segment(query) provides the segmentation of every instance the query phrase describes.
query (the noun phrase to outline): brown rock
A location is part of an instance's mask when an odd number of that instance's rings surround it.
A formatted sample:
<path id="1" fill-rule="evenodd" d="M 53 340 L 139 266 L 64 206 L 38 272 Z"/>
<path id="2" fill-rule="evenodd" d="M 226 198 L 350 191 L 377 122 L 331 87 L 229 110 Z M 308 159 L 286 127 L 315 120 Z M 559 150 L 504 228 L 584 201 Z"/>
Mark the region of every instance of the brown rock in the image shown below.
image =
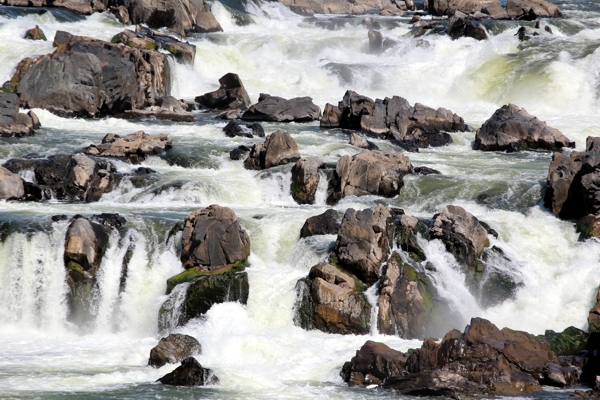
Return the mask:
<path id="1" fill-rule="evenodd" d="M 181 334 L 170 334 L 169 336 L 163 337 L 155 347 L 151 349 L 148 364 L 156 368 L 160 368 L 168 363 L 177 363 L 182 361 L 186 358 L 202 352 L 200 343 L 193 337 Z"/>
<path id="2" fill-rule="evenodd" d="M 391 377 L 401 376 L 407 357 L 405 353 L 392 349 L 383 343 L 376 342 L 369 340 L 357 351 L 355 356 L 350 361 L 345 363 L 340 374 L 343 380 L 351 386 L 367 386 L 373 384 L 381 384 Z"/>
<path id="3" fill-rule="evenodd" d="M 36 27 L 27 30 L 24 36 L 25 39 L 36 40 L 40 40 L 47 41 L 47 39 L 44 33 L 38 25 L 34 26 Z"/>
<path id="4" fill-rule="evenodd" d="M 294 162 L 301 158 L 298 150 L 298 146 L 290 134 L 282 130 L 278 130 L 267 136 L 264 144 L 258 143 L 253 146 L 249 156 L 244 163 L 245 168 L 250 169 L 265 169 Z"/>
<path id="5" fill-rule="evenodd" d="M 241 80 L 237 74 L 229 73 L 219 79 L 220 86 L 218 90 L 204 94 L 195 98 L 196 102 L 210 109 L 234 110 L 232 109 L 244 110 L 251 105 L 249 97 Z"/>
<path id="6" fill-rule="evenodd" d="M 14 6 L 23 6 L 30 7 L 28 6 L 41 7 L 60 7 L 75 11 L 82 14 L 90 14 L 94 12 L 102 12 L 106 10 L 106 4 L 104 1 L 86 0 L 8 0 L 0 0 L 0 4 Z"/>
<path id="7" fill-rule="evenodd" d="M 159 135 L 148 135 L 142 131 L 138 131 L 122 138 L 118 135 L 112 134 L 107 134 L 103 139 L 101 144 L 91 145 L 85 150 L 86 154 L 98 156 L 117 157 L 128 157 L 135 163 L 142 161 L 149 155 L 154 154 L 158 154 L 171 148 L 171 140 L 168 136 L 163 134 Z"/>
<path id="8" fill-rule="evenodd" d="M 133 48 L 155 50 L 160 48 L 169 52 L 179 61 L 185 63 L 194 64 L 196 50 L 196 46 L 187 42 L 184 42 L 175 36 L 166 34 L 137 24 L 135 32 L 127 29 L 121 33 L 117 34 L 112 40 L 113 43 L 121 43 Z"/>
<path id="9" fill-rule="evenodd" d="M 372 14 L 374 13 L 384 15 L 402 15 L 407 9 L 407 3 L 412 4 L 412 0 L 403 0 L 395 2 L 388 0 L 363 0 L 352 2 L 337 0 L 280 0 L 281 3 L 295 10 L 303 10 L 303 16 L 309 12 L 316 14 Z"/>
<path id="10" fill-rule="evenodd" d="M 322 214 L 311 217 L 306 220 L 302 228 L 301 227 L 300 237 L 303 238 L 315 235 L 337 234 L 340 227 L 343 215 L 333 209 L 329 209 Z"/>
<path id="11" fill-rule="evenodd" d="M 23 180 L 18 174 L 13 173 L 4 167 L 0 167 L 0 199 L 4 199 L 8 200 L 15 199 L 20 199 L 25 196 L 25 192 Z"/>
<path id="12" fill-rule="evenodd" d="M 506 8 L 508 15 L 511 19 L 526 20 L 534 20 L 538 18 L 558 18 L 563 16 L 561 10 L 555 5 L 543 0 L 508 0 Z"/>
<path id="13" fill-rule="evenodd" d="M 323 167 L 323 163 L 320 159 L 313 157 L 308 158 L 300 158 L 291 169 L 291 182 L 290 189 L 293 199 L 299 204 L 314 204 L 316 192 L 320 178 L 319 173 L 319 168 Z"/>

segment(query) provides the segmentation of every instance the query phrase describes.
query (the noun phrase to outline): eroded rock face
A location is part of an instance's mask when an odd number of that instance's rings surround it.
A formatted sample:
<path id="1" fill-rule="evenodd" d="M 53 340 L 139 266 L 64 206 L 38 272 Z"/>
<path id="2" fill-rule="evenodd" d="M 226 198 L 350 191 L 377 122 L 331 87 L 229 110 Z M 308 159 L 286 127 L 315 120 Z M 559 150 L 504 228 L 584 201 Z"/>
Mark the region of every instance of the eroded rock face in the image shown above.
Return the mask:
<path id="1" fill-rule="evenodd" d="M 267 136 L 264 144 L 258 143 L 253 146 L 248 157 L 244 163 L 245 168 L 250 169 L 265 169 L 294 162 L 300 159 L 300 156 L 297 144 L 288 132 L 282 130 L 278 130 Z"/>
<path id="2" fill-rule="evenodd" d="M 97 145 L 93 144 L 86 149 L 84 153 L 95 156 L 120 157 L 127 157 L 135 164 L 144 160 L 148 155 L 160 153 L 171 148 L 171 139 L 166 135 L 148 135 L 142 131 L 138 131 L 121 138 L 118 134 L 108 134 L 103 138 L 102 143 Z"/>
<path id="3" fill-rule="evenodd" d="M 403 15 L 404 11 L 410 10 L 414 10 L 414 4 L 412 0 L 401 0 L 394 2 L 387 0 L 363 0 L 351 2 L 336 0 L 280 0 L 281 3 L 289 7 L 293 11 L 302 15 L 321 14 L 372 14 L 374 13 L 384 15 Z"/>
<path id="4" fill-rule="evenodd" d="M 387 258 L 394 223 L 387 220 L 391 218 L 389 210 L 384 205 L 379 205 L 359 211 L 349 208 L 343 218 L 336 242 L 335 253 L 340 267 L 352 273 L 369 286 L 378 281 L 379 277 L 379 267 Z"/>
<path id="5" fill-rule="evenodd" d="M 127 29 L 113 37 L 112 43 L 121 43 L 133 48 L 152 50 L 163 49 L 169 52 L 179 61 L 185 63 L 194 64 L 196 50 L 196 46 L 187 42 L 184 42 L 173 35 L 168 35 L 156 30 L 151 29 L 143 26 L 137 25 L 134 31 Z"/>
<path id="6" fill-rule="evenodd" d="M 10 200 L 23 198 L 25 195 L 25 191 L 23 179 L 17 174 L 13 173 L 4 167 L 0 167 L 0 199 Z"/>
<path id="7" fill-rule="evenodd" d="M 473 148 L 477 150 L 490 151 L 505 151 L 512 152 L 530 148 L 531 149 L 558 150 L 564 147 L 575 148 L 575 142 L 571 141 L 555 128 L 551 128 L 544 122 L 531 115 L 523 108 L 510 104 L 499 108 L 489 120 L 477 131 Z"/>
<path id="8" fill-rule="evenodd" d="M 41 127 L 38 117 L 31 111 L 27 114 L 19 113 L 19 99 L 17 95 L 13 93 L 7 93 L 0 91 L 0 137 L 16 137 L 29 136 L 34 134 L 34 130 Z"/>
<path id="9" fill-rule="evenodd" d="M 170 373 L 158 379 L 163 384 L 177 386 L 196 386 L 219 385 L 219 380 L 218 378 L 211 369 L 203 368 L 199 362 L 194 357 L 188 357 L 182 361 L 180 366 Z"/>
<path id="10" fill-rule="evenodd" d="M 245 111 L 241 117 L 242 120 L 263 121 L 286 122 L 307 122 L 319 119 L 321 112 L 320 108 L 312 102 L 312 98 L 308 97 L 301 97 L 290 99 L 286 99 L 261 93 L 258 102 Z"/>
<path id="11" fill-rule="evenodd" d="M 291 173 L 291 184 L 290 189 L 293 199 L 299 204 L 314 204 L 316 191 L 320 180 L 319 170 L 323 165 L 322 161 L 314 157 L 309 158 L 302 158 L 298 160 L 292 168 Z"/>
<path id="12" fill-rule="evenodd" d="M 231 110 L 245 110 L 250 106 L 251 102 L 243 84 L 239 76 L 233 73 L 228 73 L 219 79 L 220 86 L 218 90 L 204 94 L 195 98 L 195 101 L 205 107 L 210 109 Z"/>
<path id="13" fill-rule="evenodd" d="M 27 58 L 21 61 L 13 78 L 4 85 L 5 89 L 15 92 L 19 97 L 21 106 L 27 108 L 43 108 L 62 116 L 93 117 L 118 114 L 133 109 L 138 109 L 154 105 L 158 100 L 170 93 L 170 77 L 168 61 L 165 55 L 156 51 L 138 49 L 86 37 L 75 36 L 58 30 L 54 42 L 57 47 L 54 53 L 36 58 Z"/>
<path id="14" fill-rule="evenodd" d="M 408 357 L 405 353 L 392 349 L 385 344 L 369 340 L 357 351 L 355 356 L 348 362 L 344 363 L 341 373 L 342 379 L 351 386 L 367 386 L 373 384 L 380 384 L 391 377 L 402 376 L 404 365 Z"/>
<path id="15" fill-rule="evenodd" d="M 340 227 L 343 215 L 337 211 L 332 209 L 330 209 L 321 214 L 308 218 L 302 228 L 301 227 L 300 237 L 303 238 L 315 235 L 337 234 Z"/>
<path id="16" fill-rule="evenodd" d="M 543 0 L 508 0 L 506 8 L 508 15 L 511 19 L 528 20 L 534 20 L 538 18 L 558 18 L 563 16 L 561 10 L 555 5 Z"/>
<path id="17" fill-rule="evenodd" d="M 180 362 L 193 355 L 201 354 L 202 350 L 199 342 L 195 338 L 188 335 L 178 334 L 170 334 L 170 335 L 161 339 L 157 345 L 151 349 L 148 364 L 156 368 L 160 368 L 168 363 L 174 364 Z"/>
<path id="18" fill-rule="evenodd" d="M 370 305 L 366 300 L 363 293 L 357 287 L 353 277 L 330 263 L 321 263 L 311 268 L 308 278 L 298 281 L 296 288 L 299 297 L 296 312 L 295 323 L 305 329 L 316 329 L 331 333 L 350 334 L 365 334 L 369 332 Z"/>

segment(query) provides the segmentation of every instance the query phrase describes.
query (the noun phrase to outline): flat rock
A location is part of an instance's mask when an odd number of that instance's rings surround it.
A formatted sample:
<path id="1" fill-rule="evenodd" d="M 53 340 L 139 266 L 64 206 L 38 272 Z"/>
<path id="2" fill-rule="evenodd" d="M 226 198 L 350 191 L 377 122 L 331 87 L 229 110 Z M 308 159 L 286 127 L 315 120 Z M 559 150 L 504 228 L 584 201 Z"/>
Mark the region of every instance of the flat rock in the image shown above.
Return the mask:
<path id="1" fill-rule="evenodd" d="M 124 137 L 114 134 L 107 134 L 103 139 L 101 144 L 91 144 L 85 151 L 86 154 L 97 156 L 116 157 L 127 157 L 135 163 L 142 161 L 149 155 L 154 154 L 159 154 L 171 148 L 172 140 L 166 135 L 149 135 L 140 130 Z"/>
<path id="2" fill-rule="evenodd" d="M 259 97 L 258 103 L 254 104 L 246 111 L 242 114 L 241 119 L 245 120 L 260 121 L 287 122 L 307 122 L 319 119 L 321 112 L 320 108 L 312 102 L 312 98 L 308 97 L 301 97 L 290 99 L 286 99 L 261 93 Z"/>
<path id="3" fill-rule="evenodd" d="M 289 7 L 293 11 L 302 15 L 321 14 L 370 14 L 393 15 L 403 15 L 406 10 L 414 10 L 414 3 L 410 0 L 401 0 L 394 2 L 387 0 L 362 0 L 351 2 L 336 0 L 280 0 L 281 3 Z"/>

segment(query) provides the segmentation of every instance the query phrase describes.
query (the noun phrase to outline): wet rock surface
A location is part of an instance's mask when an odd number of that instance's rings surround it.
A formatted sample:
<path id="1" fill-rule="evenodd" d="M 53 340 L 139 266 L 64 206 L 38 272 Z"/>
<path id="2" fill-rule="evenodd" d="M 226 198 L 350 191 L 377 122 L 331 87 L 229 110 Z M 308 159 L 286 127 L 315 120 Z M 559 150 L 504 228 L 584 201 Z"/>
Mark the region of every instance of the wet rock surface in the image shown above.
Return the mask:
<path id="1" fill-rule="evenodd" d="M 171 139 L 166 135 L 149 135 L 141 131 L 139 131 L 122 137 L 114 134 L 108 134 L 103 138 L 102 143 L 97 145 L 93 144 L 88 147 L 85 151 L 86 154 L 96 156 L 119 157 L 125 157 L 130 159 L 132 163 L 136 164 L 145 159 L 148 155 L 159 154 L 171 148 Z"/>
<path id="2" fill-rule="evenodd" d="M 315 235 L 337 234 L 340 227 L 343 215 L 337 211 L 332 209 L 330 209 L 321 214 L 308 218 L 301 229 L 300 237 L 303 238 Z"/>
<path id="3" fill-rule="evenodd" d="M 34 134 L 35 129 L 39 129 L 41 125 L 37 116 L 33 111 L 30 111 L 26 114 L 19 112 L 19 99 L 17 95 L 13 93 L 8 93 L 0 91 L 0 137 L 17 137 L 30 136 Z"/>
<path id="4" fill-rule="evenodd" d="M 297 161 L 300 157 L 298 146 L 293 138 L 288 132 L 282 130 L 278 130 L 267 136 L 265 142 L 253 145 L 249 155 L 244 163 L 245 169 L 255 169 L 260 170 Z"/>
<path id="5" fill-rule="evenodd" d="M 180 362 L 189 357 L 201 353 L 202 351 L 200 343 L 192 336 L 181 334 L 171 334 L 166 337 L 162 338 L 157 345 L 151 349 L 148 364 L 156 368 L 160 368 L 168 363 L 174 364 Z"/>
<path id="6" fill-rule="evenodd" d="M 315 157 L 309 158 L 300 158 L 291 169 L 291 180 L 290 191 L 295 201 L 299 204 L 315 204 L 315 196 L 320 179 L 319 169 L 323 167 L 323 162 L 319 159 Z"/>
<path id="7" fill-rule="evenodd" d="M 211 369 L 205 368 L 193 357 L 188 357 L 182 361 L 180 366 L 170 373 L 158 379 L 159 382 L 166 385 L 179 386 L 196 386 L 219 385 L 219 379 Z"/>
<path id="8" fill-rule="evenodd" d="M 226 110 L 239 110 L 240 112 L 246 110 L 251 104 L 249 97 L 243 84 L 240 77 L 236 74 L 232 73 L 228 73 L 219 79 L 220 88 L 215 91 L 206 93 L 195 98 L 195 101 L 201 105 L 209 109 Z"/>
<path id="9" fill-rule="evenodd" d="M 312 98 L 308 97 L 302 97 L 286 99 L 261 93 L 258 102 L 252 106 L 242 114 L 241 119 L 245 120 L 256 121 L 291 122 L 307 122 L 319 119 L 321 112 L 320 108 L 312 102 Z"/>
<path id="10" fill-rule="evenodd" d="M 194 65 L 196 50 L 196 46 L 188 42 L 184 42 L 174 35 L 169 35 L 156 30 L 139 25 L 137 25 L 134 31 L 127 29 L 113 37 L 112 43 L 121 43 L 134 48 L 151 50 L 164 49 L 173 55 L 178 61 Z"/>

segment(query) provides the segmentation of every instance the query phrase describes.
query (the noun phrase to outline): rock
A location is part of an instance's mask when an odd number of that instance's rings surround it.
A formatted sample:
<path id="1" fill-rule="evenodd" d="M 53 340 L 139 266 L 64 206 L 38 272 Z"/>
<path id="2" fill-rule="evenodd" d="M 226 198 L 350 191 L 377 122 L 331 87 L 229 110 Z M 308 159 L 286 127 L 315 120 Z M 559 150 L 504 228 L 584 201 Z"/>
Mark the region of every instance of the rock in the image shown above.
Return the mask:
<path id="1" fill-rule="evenodd" d="M 91 14 L 94 12 L 101 12 L 106 11 L 107 2 L 103 1 L 91 0 L 37 0 L 33 1 L 25 0 L 0 0 L 0 5 L 15 6 L 19 6 L 50 7 L 59 7 L 75 11 L 82 14 Z"/>
<path id="2" fill-rule="evenodd" d="M 112 40 L 113 43 L 121 43 L 133 48 L 153 50 L 163 49 L 169 52 L 179 61 L 185 63 L 194 64 L 196 50 L 196 46 L 187 42 L 183 42 L 173 35 L 168 35 L 156 30 L 151 29 L 137 24 L 135 32 L 128 29 L 116 35 Z"/>
<path id="3" fill-rule="evenodd" d="M 588 321 L 588 331 L 591 333 L 600 333 L 600 289 L 599 289 L 596 296 L 596 303 L 589 312 Z"/>
<path id="4" fill-rule="evenodd" d="M 375 19 L 371 17 L 366 17 L 361 21 L 361 25 L 365 26 L 366 28 L 370 30 L 373 29 L 381 29 L 381 26 L 379 22 Z"/>
<path id="5" fill-rule="evenodd" d="M 396 246 L 403 251 L 407 252 L 412 259 L 418 262 L 427 260 L 424 252 L 417 240 L 417 234 L 420 234 L 424 237 L 426 237 L 427 227 L 415 217 L 404 214 L 396 217 L 394 236 L 396 240 Z"/>
<path id="6" fill-rule="evenodd" d="M 341 157 L 336 166 L 336 173 L 340 183 L 333 190 L 333 194 L 328 201 L 332 203 L 343 197 L 350 196 L 360 196 L 369 194 L 387 197 L 393 197 L 397 195 L 404 184 L 403 177 L 413 171 L 409 158 L 399 153 L 364 150 L 360 153 L 352 157 L 346 155 Z"/>
<path id="7" fill-rule="evenodd" d="M 345 363 L 340 373 L 343 380 L 351 386 L 368 386 L 374 384 L 379 385 L 391 377 L 402 376 L 404 365 L 408 357 L 405 353 L 392 349 L 383 343 L 376 342 L 368 340 L 350 361 Z"/>
<path id="8" fill-rule="evenodd" d="M 235 160 L 241 160 L 246 158 L 246 154 L 250 151 L 250 148 L 246 146 L 242 145 L 241 144 L 238 148 L 231 150 L 229 154 L 230 155 L 230 159 Z"/>
<path id="9" fill-rule="evenodd" d="M 350 144 L 357 147 L 370 150 L 379 150 L 378 146 L 371 142 L 366 140 L 365 138 L 353 132 L 352 132 L 350 137 L 350 141 L 349 144 Z"/>
<path id="10" fill-rule="evenodd" d="M 315 196 L 320 178 L 318 169 L 323 167 L 323 162 L 314 156 L 309 158 L 300 158 L 291 169 L 291 182 L 290 189 L 293 199 L 299 204 L 314 204 L 315 200 Z"/>
<path id="11" fill-rule="evenodd" d="M 129 25 L 130 23 L 130 18 L 128 10 L 125 6 L 121 5 L 119 6 L 113 6 L 110 11 L 117 19 L 121 24 L 125 25 Z"/>
<path id="12" fill-rule="evenodd" d="M 541 338 L 545 340 L 551 350 L 558 356 L 577 356 L 585 352 L 590 334 L 572 326 L 570 326 L 561 332 L 557 332 L 550 330 L 546 330 L 544 336 L 540 335 Z"/>
<path id="13" fill-rule="evenodd" d="M 505 20 L 509 19 L 508 13 L 506 10 L 498 0 L 492 2 L 484 3 L 481 9 L 481 12 L 488 15 L 495 20 Z"/>
<path id="14" fill-rule="evenodd" d="M 195 101 L 205 107 L 210 109 L 231 110 L 246 110 L 251 104 L 249 97 L 241 80 L 237 74 L 232 73 L 228 73 L 219 79 L 220 86 L 218 90 L 204 94 L 195 98 Z"/>
<path id="15" fill-rule="evenodd" d="M 305 329 L 317 329 L 328 333 L 351 334 L 367 334 L 369 330 L 369 323 L 371 306 L 363 295 L 364 287 L 358 287 L 353 277 L 329 263 L 321 263 L 311 268 L 308 278 L 298 281 L 296 286 L 299 302 L 296 306 L 296 312 L 295 323 Z"/>
<path id="16" fill-rule="evenodd" d="M 425 274 L 417 272 L 415 268 L 404 262 L 397 253 L 393 253 L 384 267 L 382 275 L 379 281 L 380 294 L 378 302 L 379 308 L 377 320 L 379 332 L 383 334 L 397 335 L 405 339 L 424 339 L 430 331 L 429 326 L 437 294 L 433 285 Z"/>
<path id="17" fill-rule="evenodd" d="M 205 2 L 198 0 L 169 0 L 162 2 L 153 2 L 149 0 L 123 0 L 122 4 L 125 8 L 129 16 L 129 24 L 144 24 L 153 29 L 157 29 L 163 27 L 175 32 L 182 36 L 198 33 L 218 32 L 223 30 L 220 25 L 210 10 Z"/>
<path id="18" fill-rule="evenodd" d="M 172 96 L 165 96 L 157 101 L 157 105 L 148 110 L 127 110 L 123 113 L 117 114 L 116 117 L 126 119 L 147 119 L 166 120 L 180 122 L 192 122 L 195 120 L 194 115 L 190 112 L 186 111 L 183 107 L 182 101 L 177 100 Z"/>
<path id="19" fill-rule="evenodd" d="M 118 135 L 109 133 L 103 139 L 101 144 L 91 144 L 85 151 L 86 154 L 97 156 L 118 157 L 127 157 L 135 164 L 144 160 L 148 155 L 155 154 L 159 154 L 167 150 L 171 149 L 171 139 L 166 135 L 149 135 L 141 131 L 137 131 L 122 138 Z"/>
<path id="20" fill-rule="evenodd" d="M 520 20 L 534 20 L 538 18 L 558 18 L 563 16 L 561 10 L 555 5 L 543 0 L 508 0 L 507 3 L 506 8 L 509 18 Z"/>
<path id="21" fill-rule="evenodd" d="M 44 33 L 38 25 L 36 25 L 35 28 L 30 28 L 32 29 L 27 30 L 24 36 L 25 39 L 36 40 L 40 40 L 47 41 L 47 39 Z"/>
<path id="22" fill-rule="evenodd" d="M 119 114 L 132 109 L 139 109 L 151 106 L 170 92 L 170 77 L 168 61 L 165 55 L 157 51 L 137 49 L 86 37 L 75 36 L 58 30 L 55 37 L 55 43 L 58 47 L 54 53 L 32 59 L 28 58 L 21 61 L 13 78 L 4 85 L 5 89 L 15 92 L 19 97 L 21 108 L 44 108 L 61 116 L 76 117 L 94 117 Z"/>
<path id="23" fill-rule="evenodd" d="M 486 397 L 490 395 L 490 390 L 484 385 L 472 382 L 456 373 L 440 370 L 434 370 L 417 373 L 402 377 L 394 377 L 388 380 L 384 386 L 387 389 L 391 389 L 401 395 L 428 396 L 439 396 L 455 398 L 471 398 Z"/>
<path id="24" fill-rule="evenodd" d="M 354 2 L 350 2 L 338 0 L 278 0 L 283 4 L 294 10 L 301 11 L 303 16 L 309 13 L 318 14 L 370 14 L 393 15 L 402 15 L 407 8 L 407 3 L 412 5 L 412 0 L 401 0 L 394 2 L 387 0 L 362 0 Z"/>
<path id="25" fill-rule="evenodd" d="M 226 136 L 231 137 L 240 136 L 244 137 L 253 138 L 255 135 L 259 137 L 265 137 L 264 128 L 259 123 L 245 124 L 241 124 L 236 121 L 231 121 L 222 129 Z"/>
<path id="26" fill-rule="evenodd" d="M 103 194 L 112 191 L 120 181 L 121 175 L 116 172 L 116 168 L 110 162 L 95 160 L 81 153 L 73 155 L 60 155 L 37 159 L 10 159 L 4 164 L 5 168 L 17 174 L 23 171 L 33 171 L 34 182 L 29 183 L 29 189 L 26 184 L 26 195 L 30 195 L 33 190 L 32 200 L 48 200 L 48 199 L 91 202 L 98 201 Z"/>
<path id="27" fill-rule="evenodd" d="M 468 15 L 471 15 L 482 11 L 482 7 L 487 3 L 490 3 L 490 0 L 429 0 L 428 5 L 428 12 L 434 16 L 447 16 L 452 17 L 457 11 Z M 493 0 L 494 3 L 497 0 Z"/>
<path id="28" fill-rule="evenodd" d="M 471 270 L 477 270 L 479 261 L 485 247 L 489 246 L 488 234 L 486 230 L 473 215 L 468 212 L 462 207 L 450 205 L 445 208 L 441 213 L 434 215 L 434 219 L 433 226 L 430 231 L 430 239 L 440 239 L 445 244 L 447 251 L 454 255 L 457 261 Z"/>
<path id="29" fill-rule="evenodd" d="M 96 284 L 96 275 L 109 240 L 108 229 L 83 217 L 76 217 L 71 223 L 67 231 L 65 240 L 64 261 L 67 274 L 67 282 L 69 289 L 67 296 L 67 301 L 69 305 L 69 319 L 82 326 L 91 320 L 93 295 L 92 291 Z"/>
<path id="30" fill-rule="evenodd" d="M 584 241 L 590 239 L 594 237 L 600 239 L 600 216 L 594 215 L 588 215 L 576 221 L 576 232 L 580 234 L 578 241 Z"/>
<path id="31" fill-rule="evenodd" d="M 448 35 L 454 40 L 463 37 L 469 37 L 478 40 L 484 40 L 488 39 L 488 35 L 484 26 L 477 20 L 460 12 L 456 12 L 450 19 L 447 30 Z"/>
<path id="32" fill-rule="evenodd" d="M 249 156 L 244 163 L 245 168 L 250 169 L 265 169 L 294 162 L 300 159 L 300 155 L 298 150 L 298 146 L 290 134 L 282 130 L 277 130 L 266 137 L 264 144 L 259 143 L 254 145 L 251 150 Z"/>
<path id="33" fill-rule="evenodd" d="M 180 366 L 170 373 L 158 379 L 163 384 L 177 386 L 196 386 L 219 385 L 219 380 L 218 378 L 211 369 L 203 368 L 199 362 L 194 357 L 188 357 L 182 361 Z"/>
<path id="34" fill-rule="evenodd" d="M 0 199 L 11 200 L 15 200 L 23 198 L 25 195 L 25 191 L 23 179 L 17 174 L 13 173 L 4 167 L 0 167 Z"/>
<path id="35" fill-rule="evenodd" d="M 492 117 L 485 122 L 481 128 L 477 131 L 473 148 L 477 150 L 488 151 L 505 151 L 512 152 L 524 149 L 535 149 L 558 150 L 564 147 L 575 148 L 575 142 L 571 141 L 555 128 L 551 128 L 544 122 L 529 114 L 525 109 L 510 104 L 502 107 L 495 112 Z"/>
<path id="36" fill-rule="evenodd" d="M 382 204 L 359 211 L 350 208 L 345 212 L 338 234 L 335 247 L 335 253 L 340 267 L 356 275 L 358 279 L 370 286 L 379 280 L 379 267 L 387 259 L 393 226 L 387 222 L 391 215 L 388 209 Z"/>
<path id="37" fill-rule="evenodd" d="M 8 93 L 0 91 L 0 137 L 15 137 L 30 136 L 34 134 L 34 130 L 41 127 L 39 120 L 33 111 L 31 111 L 27 114 L 19 113 L 19 99 L 17 95 L 13 93 Z"/>
<path id="38" fill-rule="evenodd" d="M 384 38 L 380 32 L 376 30 L 370 29 L 368 32 L 369 44 L 369 48 L 370 52 L 374 54 L 378 54 L 384 52 L 384 51 L 397 45 L 398 42 L 388 38 Z"/>
<path id="39" fill-rule="evenodd" d="M 343 215 L 337 211 L 332 209 L 329 209 L 322 214 L 321 214 L 308 218 L 301 229 L 300 237 L 304 238 L 315 235 L 337 234 L 341 224 Z"/>
<path id="40" fill-rule="evenodd" d="M 300 97 L 287 100 L 283 98 L 261 93 L 259 97 L 258 103 L 254 104 L 246 111 L 242 115 L 242 120 L 263 121 L 286 122 L 307 122 L 319 119 L 321 112 L 320 108 L 313 103 L 312 98 L 308 97 Z"/>
<path id="41" fill-rule="evenodd" d="M 202 352 L 200 343 L 193 337 L 181 334 L 170 334 L 169 336 L 163 337 L 155 347 L 151 349 L 148 364 L 156 368 L 160 368 L 168 363 L 174 364 L 194 355 Z"/>
<path id="42" fill-rule="evenodd" d="M 322 118 L 320 122 L 320 126 L 324 128 L 336 128 L 340 126 L 341 114 L 341 110 L 336 106 L 330 105 L 332 104 L 327 103 L 324 110 Z"/>

